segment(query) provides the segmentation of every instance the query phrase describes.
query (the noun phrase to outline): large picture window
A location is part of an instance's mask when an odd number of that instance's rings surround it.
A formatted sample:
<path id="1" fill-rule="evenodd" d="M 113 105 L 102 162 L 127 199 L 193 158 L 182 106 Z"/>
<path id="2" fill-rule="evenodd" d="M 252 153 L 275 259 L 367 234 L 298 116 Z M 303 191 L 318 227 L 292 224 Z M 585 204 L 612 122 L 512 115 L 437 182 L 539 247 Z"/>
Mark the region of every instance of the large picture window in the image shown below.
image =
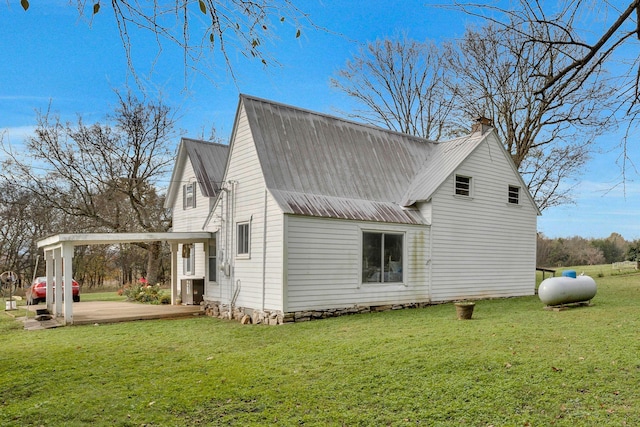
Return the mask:
<path id="1" fill-rule="evenodd" d="M 362 280 L 365 284 L 369 282 L 392 283 L 403 282 L 403 252 L 404 248 L 403 241 L 404 234 L 373 232 L 363 232 L 362 245 L 362 251 L 363 255 L 362 264 Z"/>

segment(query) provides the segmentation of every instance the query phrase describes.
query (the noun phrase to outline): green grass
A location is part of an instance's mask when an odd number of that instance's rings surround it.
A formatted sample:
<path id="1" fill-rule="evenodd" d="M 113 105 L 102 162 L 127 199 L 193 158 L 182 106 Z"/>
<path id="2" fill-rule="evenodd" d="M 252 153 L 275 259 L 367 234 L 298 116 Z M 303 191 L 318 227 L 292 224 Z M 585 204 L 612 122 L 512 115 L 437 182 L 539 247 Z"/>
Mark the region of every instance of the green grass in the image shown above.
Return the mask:
<path id="1" fill-rule="evenodd" d="M 114 291 L 108 292 L 91 292 L 81 293 L 81 301 L 125 301 L 126 297 L 122 295 L 118 295 L 118 293 Z"/>
<path id="2" fill-rule="evenodd" d="M 0 426 L 84 426 L 300 425 L 323 426 L 419 425 L 434 426 L 615 426 L 640 424 L 640 321 L 638 313 L 640 298 L 640 275 L 597 277 L 598 291 L 592 306 L 557 312 L 544 310 L 537 297 L 477 301 L 473 321 L 457 321 L 453 304 L 351 316 L 274 327 L 241 325 L 206 317 L 182 320 L 134 322 L 99 326 L 79 326 L 39 331 L 23 331 L 7 316 L 0 316 L 0 329 L 3 339 L 0 357 Z"/>

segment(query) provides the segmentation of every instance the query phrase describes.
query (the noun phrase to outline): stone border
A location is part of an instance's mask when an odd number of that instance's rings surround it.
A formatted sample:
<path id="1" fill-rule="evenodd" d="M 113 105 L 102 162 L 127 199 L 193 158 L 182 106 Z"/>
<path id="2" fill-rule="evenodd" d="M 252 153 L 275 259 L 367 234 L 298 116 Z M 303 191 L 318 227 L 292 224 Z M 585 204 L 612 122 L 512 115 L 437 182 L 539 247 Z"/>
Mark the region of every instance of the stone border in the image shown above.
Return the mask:
<path id="1" fill-rule="evenodd" d="M 206 315 L 217 318 L 237 321 L 243 324 L 256 324 L 277 325 L 323 319 L 347 315 L 394 310 L 416 308 L 422 308 L 432 304 L 427 302 L 402 304 L 371 306 L 354 305 L 354 306 L 336 309 L 336 308 L 321 310 L 310 310 L 282 313 L 284 312 L 273 310 L 267 310 L 263 311 L 240 307 L 231 307 L 216 301 L 204 301 L 204 311 Z"/>

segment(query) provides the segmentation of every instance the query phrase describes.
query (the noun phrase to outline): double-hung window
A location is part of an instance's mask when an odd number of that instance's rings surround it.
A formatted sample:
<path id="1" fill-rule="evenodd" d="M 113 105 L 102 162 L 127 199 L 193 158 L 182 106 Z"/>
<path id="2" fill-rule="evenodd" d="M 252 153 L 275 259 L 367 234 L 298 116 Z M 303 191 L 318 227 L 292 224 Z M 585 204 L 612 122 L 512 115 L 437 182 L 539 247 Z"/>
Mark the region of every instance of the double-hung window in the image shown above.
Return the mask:
<path id="1" fill-rule="evenodd" d="M 191 183 L 183 185 L 183 209 L 185 210 L 191 208 L 196 208 L 196 182 L 191 182 Z"/>
<path id="2" fill-rule="evenodd" d="M 182 249 L 183 265 L 183 275 L 195 275 L 195 255 L 194 244 L 184 244 Z"/>
<path id="3" fill-rule="evenodd" d="M 210 240 L 209 244 L 208 257 L 208 280 L 211 282 L 217 282 L 217 248 L 216 235 L 214 238 Z"/>
<path id="4" fill-rule="evenodd" d="M 369 283 L 373 282 L 384 283 L 396 283 L 403 282 L 403 269 L 404 235 L 397 233 L 375 232 L 362 232 L 362 283 Z"/>
<path id="5" fill-rule="evenodd" d="M 236 252 L 238 256 L 247 257 L 250 255 L 250 222 L 243 222 L 237 224 L 237 250 Z"/>

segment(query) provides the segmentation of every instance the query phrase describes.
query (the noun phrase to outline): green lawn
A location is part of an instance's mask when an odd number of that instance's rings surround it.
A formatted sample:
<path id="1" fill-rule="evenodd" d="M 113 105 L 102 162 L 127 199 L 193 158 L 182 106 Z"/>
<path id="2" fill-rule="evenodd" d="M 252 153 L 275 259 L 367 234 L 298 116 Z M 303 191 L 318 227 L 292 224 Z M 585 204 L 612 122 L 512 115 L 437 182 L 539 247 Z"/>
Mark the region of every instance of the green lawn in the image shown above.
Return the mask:
<path id="1" fill-rule="evenodd" d="M 0 329 L 3 339 L 0 355 L 0 425 L 30 426 L 89 425 L 120 426 L 265 425 L 369 426 L 373 425 L 480 426 L 640 426 L 640 275 L 595 277 L 599 288 L 592 306 L 556 312 L 544 310 L 537 297 L 478 301 L 472 321 L 457 321 L 453 304 L 351 316 L 274 327 L 242 325 L 205 317 L 182 320 L 135 322 L 96 326 L 78 326 L 39 331 L 25 331 L 10 316 L 0 315 Z"/>

